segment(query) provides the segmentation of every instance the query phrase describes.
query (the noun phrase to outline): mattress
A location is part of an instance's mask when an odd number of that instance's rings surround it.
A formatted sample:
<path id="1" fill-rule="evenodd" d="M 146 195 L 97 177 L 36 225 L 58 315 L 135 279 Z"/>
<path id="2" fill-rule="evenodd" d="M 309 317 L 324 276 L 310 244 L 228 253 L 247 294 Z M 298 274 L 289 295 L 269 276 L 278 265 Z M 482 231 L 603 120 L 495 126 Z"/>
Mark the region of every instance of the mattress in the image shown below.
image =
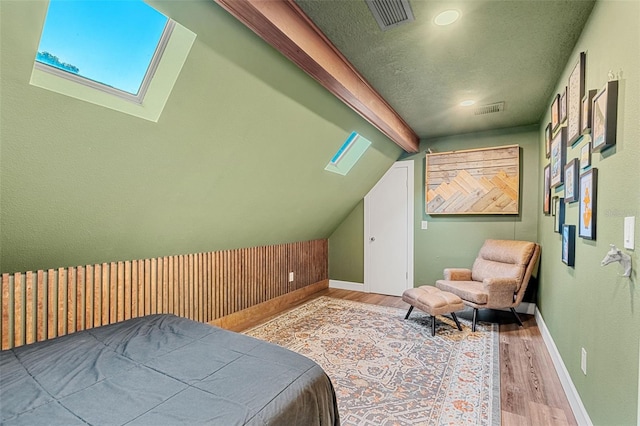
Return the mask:
<path id="1" fill-rule="evenodd" d="M 47 425 L 174 425 L 187 424 L 242 425 L 340 425 L 335 393 L 330 380 L 320 366 L 306 357 L 275 345 L 208 325 L 171 315 L 152 315 L 79 332 L 58 338 L 0 352 L 0 417 L 2 424 Z"/>

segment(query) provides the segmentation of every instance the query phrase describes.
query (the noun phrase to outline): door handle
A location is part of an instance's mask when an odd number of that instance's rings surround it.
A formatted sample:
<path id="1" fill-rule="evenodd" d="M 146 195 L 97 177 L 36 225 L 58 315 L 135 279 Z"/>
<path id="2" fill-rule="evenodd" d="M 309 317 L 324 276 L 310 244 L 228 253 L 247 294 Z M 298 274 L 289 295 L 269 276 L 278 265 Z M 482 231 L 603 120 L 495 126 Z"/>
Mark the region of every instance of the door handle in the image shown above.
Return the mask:
<path id="1" fill-rule="evenodd" d="M 373 242 L 375 241 L 375 237 L 370 237 L 370 241 Z"/>

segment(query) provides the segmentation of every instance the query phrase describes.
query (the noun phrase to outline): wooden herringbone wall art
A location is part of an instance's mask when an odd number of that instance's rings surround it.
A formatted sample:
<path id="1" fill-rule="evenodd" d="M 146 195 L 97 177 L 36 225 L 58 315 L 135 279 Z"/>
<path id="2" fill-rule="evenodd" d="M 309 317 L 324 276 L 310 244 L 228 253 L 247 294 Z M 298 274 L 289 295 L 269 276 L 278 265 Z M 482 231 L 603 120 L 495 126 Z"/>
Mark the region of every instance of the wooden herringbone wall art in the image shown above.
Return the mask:
<path id="1" fill-rule="evenodd" d="M 426 214 L 519 214 L 519 145 L 426 154 L 426 188 Z"/>

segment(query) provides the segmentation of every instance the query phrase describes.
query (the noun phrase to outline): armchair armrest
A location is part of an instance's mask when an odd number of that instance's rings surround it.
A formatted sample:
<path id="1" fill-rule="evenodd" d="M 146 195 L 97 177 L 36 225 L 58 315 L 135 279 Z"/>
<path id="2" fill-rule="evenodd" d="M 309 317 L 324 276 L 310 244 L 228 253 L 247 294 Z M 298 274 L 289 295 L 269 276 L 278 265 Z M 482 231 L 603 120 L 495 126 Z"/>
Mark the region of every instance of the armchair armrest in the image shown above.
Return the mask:
<path id="1" fill-rule="evenodd" d="M 444 271 L 444 279 L 451 281 L 471 281 L 472 274 L 470 269 L 462 268 L 445 268 Z"/>
<path id="2" fill-rule="evenodd" d="M 507 306 L 513 303 L 514 299 L 514 294 L 517 288 L 518 280 L 514 278 L 486 278 L 483 282 L 483 286 L 488 295 L 490 304 L 499 304 Z"/>

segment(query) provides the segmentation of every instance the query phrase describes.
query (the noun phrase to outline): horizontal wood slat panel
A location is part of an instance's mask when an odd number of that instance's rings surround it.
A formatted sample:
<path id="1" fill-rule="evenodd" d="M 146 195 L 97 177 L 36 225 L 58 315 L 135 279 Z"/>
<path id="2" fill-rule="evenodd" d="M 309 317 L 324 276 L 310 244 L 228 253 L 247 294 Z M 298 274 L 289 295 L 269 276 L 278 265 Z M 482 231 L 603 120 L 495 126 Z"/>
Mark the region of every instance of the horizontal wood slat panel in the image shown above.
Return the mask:
<path id="1" fill-rule="evenodd" d="M 107 263 L 2 275 L 0 298 L 0 340 L 2 350 L 128 319 L 155 313 L 171 313 L 202 322 L 210 322 L 328 279 L 328 240 L 314 240 L 287 244 Z M 289 282 L 289 272 L 294 272 L 294 280 Z"/>

